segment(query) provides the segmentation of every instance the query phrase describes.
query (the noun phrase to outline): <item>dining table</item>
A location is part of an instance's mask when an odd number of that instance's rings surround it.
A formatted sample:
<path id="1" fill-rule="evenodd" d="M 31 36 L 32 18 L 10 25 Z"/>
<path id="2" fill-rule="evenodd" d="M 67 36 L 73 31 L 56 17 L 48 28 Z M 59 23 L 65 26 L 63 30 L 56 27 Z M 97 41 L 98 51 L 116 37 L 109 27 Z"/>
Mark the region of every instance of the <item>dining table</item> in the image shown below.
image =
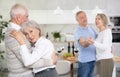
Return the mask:
<path id="1" fill-rule="evenodd" d="M 74 77 L 74 64 L 77 63 L 78 63 L 78 58 L 77 60 L 78 56 L 79 55 L 74 55 L 76 56 L 68 57 L 63 57 L 62 55 L 61 59 L 69 61 L 71 63 L 70 68 L 70 77 Z"/>

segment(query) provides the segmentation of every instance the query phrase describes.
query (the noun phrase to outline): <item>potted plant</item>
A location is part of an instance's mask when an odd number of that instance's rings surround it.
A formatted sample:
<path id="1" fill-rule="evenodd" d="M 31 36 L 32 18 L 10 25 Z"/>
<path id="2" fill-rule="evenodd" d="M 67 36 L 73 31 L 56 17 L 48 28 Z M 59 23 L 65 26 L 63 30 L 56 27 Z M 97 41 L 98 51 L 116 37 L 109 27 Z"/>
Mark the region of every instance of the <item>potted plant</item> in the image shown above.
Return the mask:
<path id="1" fill-rule="evenodd" d="M 6 26 L 7 28 L 8 21 L 4 21 L 2 15 L 0 15 L 0 43 L 4 40 L 4 36 L 5 32 L 4 34 L 3 29 L 5 29 Z"/>
<path id="2" fill-rule="evenodd" d="M 61 32 L 54 32 L 52 33 L 55 41 L 60 41 L 61 36 L 60 33 Z"/>
<path id="3" fill-rule="evenodd" d="M 2 43 L 2 41 L 4 41 L 4 35 L 6 34 L 3 32 L 3 29 L 5 29 L 7 27 L 8 21 L 5 21 L 5 20 L 4 21 L 2 15 L 0 15 L 0 44 Z M 4 60 L 4 53 L 6 52 L 2 50 L 0 50 L 0 66 L 2 64 L 2 61 Z M 3 73 L 4 72 L 4 68 L 3 67 L 0 67 L 0 75 L 2 77 L 4 76 L 4 73 Z M 0 45 L 1 46 L 1 45 Z"/>

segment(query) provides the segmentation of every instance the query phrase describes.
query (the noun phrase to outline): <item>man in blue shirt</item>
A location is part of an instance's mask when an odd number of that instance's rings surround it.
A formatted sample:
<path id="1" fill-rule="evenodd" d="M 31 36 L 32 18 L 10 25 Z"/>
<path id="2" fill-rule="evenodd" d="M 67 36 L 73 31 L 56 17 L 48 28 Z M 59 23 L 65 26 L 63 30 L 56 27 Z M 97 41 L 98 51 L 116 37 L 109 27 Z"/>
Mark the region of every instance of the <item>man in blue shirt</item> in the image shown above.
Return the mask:
<path id="1" fill-rule="evenodd" d="M 75 42 L 79 52 L 77 53 L 79 54 L 78 57 L 78 77 L 94 77 L 94 70 L 96 58 L 96 50 L 94 46 L 89 44 L 87 41 L 87 39 L 91 37 L 95 39 L 95 38 L 97 34 L 96 32 L 92 27 L 88 26 L 87 25 L 87 20 L 86 13 L 84 11 L 80 11 L 76 14 L 76 18 L 79 24 L 80 25 L 76 28 L 75 35 Z"/>

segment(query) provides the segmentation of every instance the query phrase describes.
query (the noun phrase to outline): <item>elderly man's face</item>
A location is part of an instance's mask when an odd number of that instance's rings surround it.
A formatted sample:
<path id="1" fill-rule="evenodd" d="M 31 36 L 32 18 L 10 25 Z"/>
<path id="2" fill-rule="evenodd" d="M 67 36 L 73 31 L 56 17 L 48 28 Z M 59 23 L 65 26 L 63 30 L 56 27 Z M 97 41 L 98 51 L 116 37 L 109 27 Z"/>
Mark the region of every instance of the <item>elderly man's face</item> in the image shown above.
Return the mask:
<path id="1" fill-rule="evenodd" d="M 85 13 L 80 13 L 79 15 L 78 13 L 77 19 L 78 23 L 82 26 L 86 26 L 87 24 L 87 18 Z"/>
<path id="2" fill-rule="evenodd" d="M 29 17 L 28 12 L 28 10 L 26 8 L 25 12 L 25 16 L 24 14 L 21 19 L 21 23 L 23 23 L 27 21 L 28 21 L 28 15 Z"/>
<path id="3" fill-rule="evenodd" d="M 29 17 L 28 12 L 28 10 L 26 8 L 25 13 L 24 15 L 19 14 L 18 13 L 14 19 L 16 22 L 16 23 L 20 25 L 27 21 L 28 21 L 28 15 Z"/>

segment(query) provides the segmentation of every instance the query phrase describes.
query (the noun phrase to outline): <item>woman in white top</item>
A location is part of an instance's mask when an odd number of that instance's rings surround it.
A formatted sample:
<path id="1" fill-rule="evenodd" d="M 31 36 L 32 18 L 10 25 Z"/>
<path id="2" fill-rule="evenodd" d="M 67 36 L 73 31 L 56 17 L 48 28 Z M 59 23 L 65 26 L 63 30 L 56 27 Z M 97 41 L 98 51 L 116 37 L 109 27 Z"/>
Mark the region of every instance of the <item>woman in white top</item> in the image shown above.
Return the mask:
<path id="1" fill-rule="evenodd" d="M 20 31 L 16 31 L 14 30 L 10 33 L 14 36 L 13 37 L 17 39 L 21 46 L 21 48 L 20 55 L 21 55 L 25 66 L 28 66 L 34 63 L 40 59 L 40 58 L 47 59 L 53 58 L 52 57 L 52 56 L 54 52 L 54 47 L 51 41 L 47 39 L 42 36 L 41 35 L 41 31 L 39 25 L 39 24 L 34 21 L 28 21 L 24 23 L 23 22 L 21 29 L 23 33 L 25 34 L 23 35 Z M 58 75 L 55 69 L 55 65 L 48 65 L 50 66 L 43 67 L 33 68 L 33 72 L 35 75 L 35 77 L 58 77 Z M 33 47 L 29 50 L 26 45 L 24 40 L 24 36 L 25 35 L 27 39 L 32 43 Z M 32 53 L 29 52 L 31 51 Z"/>
<path id="2" fill-rule="evenodd" d="M 96 47 L 96 51 L 97 65 L 98 72 L 100 76 L 101 77 L 112 77 L 113 67 L 114 67 L 113 54 L 111 53 L 112 41 L 112 34 L 110 29 L 108 29 L 107 24 L 108 24 L 108 20 L 105 14 L 97 14 L 95 22 L 96 22 L 96 26 L 98 27 L 99 31 L 99 33 L 96 39 L 94 40 L 91 38 L 88 39 L 88 41 L 89 43 L 94 45 Z"/>

